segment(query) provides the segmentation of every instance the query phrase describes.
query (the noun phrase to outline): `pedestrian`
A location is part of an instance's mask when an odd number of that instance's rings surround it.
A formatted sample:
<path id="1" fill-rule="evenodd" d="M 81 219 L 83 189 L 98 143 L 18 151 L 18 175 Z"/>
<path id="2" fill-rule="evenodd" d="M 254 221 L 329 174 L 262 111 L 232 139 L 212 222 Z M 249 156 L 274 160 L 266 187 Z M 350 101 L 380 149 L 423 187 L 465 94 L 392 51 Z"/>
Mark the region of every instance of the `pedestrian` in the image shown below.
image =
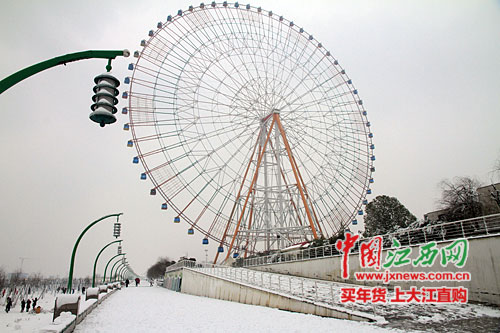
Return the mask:
<path id="1" fill-rule="evenodd" d="M 7 314 L 10 310 L 12 305 L 12 300 L 10 296 L 7 297 L 5 312 L 6 310 Z"/>
<path id="2" fill-rule="evenodd" d="M 34 311 L 38 300 L 38 299 L 36 296 L 33 301 L 33 306 L 32 304 L 33 309 Z"/>
<path id="3" fill-rule="evenodd" d="M 24 297 L 21 301 L 21 313 L 24 312 L 25 307 L 26 303 L 26 300 L 25 302 Z"/>
<path id="4" fill-rule="evenodd" d="M 128 288 L 129 283 L 130 283 L 128 279 L 128 277 L 125 281 L 126 288 Z"/>
<path id="5" fill-rule="evenodd" d="M 135 279 L 136 287 L 139 285 L 140 281 L 140 280 L 137 276 Z"/>
<path id="6" fill-rule="evenodd" d="M 86 294 L 85 293 L 86 288 L 84 287 L 82 287 L 82 294 Z"/>
<path id="7" fill-rule="evenodd" d="M 26 302 L 26 312 L 30 312 L 29 311 L 31 305 L 31 301 L 29 298 Z"/>

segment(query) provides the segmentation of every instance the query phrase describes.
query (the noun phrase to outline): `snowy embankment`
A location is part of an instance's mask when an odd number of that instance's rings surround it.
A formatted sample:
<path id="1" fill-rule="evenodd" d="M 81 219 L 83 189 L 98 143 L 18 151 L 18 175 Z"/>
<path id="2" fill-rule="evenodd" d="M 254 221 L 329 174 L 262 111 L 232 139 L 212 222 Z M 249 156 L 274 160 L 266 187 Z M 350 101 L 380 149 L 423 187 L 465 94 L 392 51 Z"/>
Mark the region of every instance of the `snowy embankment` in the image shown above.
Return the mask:
<path id="1" fill-rule="evenodd" d="M 387 330 L 371 324 L 316 316 L 278 310 L 265 307 L 255 306 L 178 293 L 159 287 L 129 287 L 111 296 L 90 314 L 76 328 L 74 332 L 217 332 L 328 332 L 336 331 L 349 332 L 378 332 Z"/>
<path id="2" fill-rule="evenodd" d="M 0 312 L 0 332 L 59 332 L 72 322 L 75 318 L 75 316 L 67 312 L 63 312 L 60 317 L 56 318 L 53 322 L 53 312 L 55 300 L 58 295 L 48 295 L 38 301 L 37 305 L 41 306 L 41 312 L 37 314 L 32 310 L 29 312 L 20 312 L 20 302 L 17 302 L 7 314 L 3 308 Z M 85 296 L 80 294 L 72 294 L 71 297 L 81 295 L 81 298 L 79 306 L 79 313 L 81 314 L 96 302 L 96 299 L 85 301 Z M 62 295 L 64 298 L 70 295 Z"/>
<path id="3" fill-rule="evenodd" d="M 447 304 L 426 304 L 410 303 L 400 304 L 340 303 L 341 287 L 360 287 L 356 285 L 305 278 L 240 268 L 219 267 L 217 268 L 197 268 L 193 270 L 241 283 L 244 283 L 281 293 L 288 294 L 305 300 L 327 304 L 333 306 L 371 314 L 383 317 L 388 321 L 386 326 L 406 329 L 410 328 L 421 331 L 434 331 L 445 325 L 451 332 L 475 332 L 479 324 L 488 331 L 494 328 L 500 328 L 500 310 L 496 307 L 470 303 L 462 304 L 457 303 Z M 393 299 L 393 292 L 388 290 L 388 297 Z"/>

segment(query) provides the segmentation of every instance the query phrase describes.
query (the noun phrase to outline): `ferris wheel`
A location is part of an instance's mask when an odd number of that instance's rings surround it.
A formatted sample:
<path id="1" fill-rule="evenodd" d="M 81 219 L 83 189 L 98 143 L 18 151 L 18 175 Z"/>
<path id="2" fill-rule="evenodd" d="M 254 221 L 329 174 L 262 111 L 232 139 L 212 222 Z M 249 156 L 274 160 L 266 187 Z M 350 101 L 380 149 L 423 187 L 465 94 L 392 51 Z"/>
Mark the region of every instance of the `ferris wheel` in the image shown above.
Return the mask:
<path id="1" fill-rule="evenodd" d="M 187 223 L 188 235 L 201 235 L 202 245 L 214 240 L 218 245 L 216 258 L 244 257 L 263 251 L 269 251 L 319 237 L 328 237 L 357 223 L 357 216 L 363 214 L 362 206 L 371 190 L 374 155 L 370 125 L 357 90 L 343 68 L 324 46 L 302 28 L 275 13 L 248 5 L 212 2 L 181 11 L 158 24 L 141 43 L 142 51 L 135 51 L 136 63 L 128 65 L 133 74 L 124 81 L 130 84 L 129 92 L 124 94 L 130 104 L 122 111 L 129 114 L 129 121 L 123 129 L 130 130 L 133 138 L 127 143 L 138 151 L 132 162 L 142 164 L 145 170 L 140 177 L 152 181 L 151 195 L 159 195 L 164 199 L 161 208 L 174 211 L 174 222 Z"/>

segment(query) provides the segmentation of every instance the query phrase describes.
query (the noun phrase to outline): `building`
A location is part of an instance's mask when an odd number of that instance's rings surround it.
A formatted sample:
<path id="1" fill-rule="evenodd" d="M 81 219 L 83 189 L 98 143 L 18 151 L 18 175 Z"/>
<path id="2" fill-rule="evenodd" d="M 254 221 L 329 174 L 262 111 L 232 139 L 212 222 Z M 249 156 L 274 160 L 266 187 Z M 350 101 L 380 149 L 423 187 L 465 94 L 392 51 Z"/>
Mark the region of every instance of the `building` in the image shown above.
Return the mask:
<path id="1" fill-rule="evenodd" d="M 500 183 L 496 183 L 485 186 L 480 187 L 476 189 L 478 200 L 481 205 L 482 215 L 487 215 L 496 214 L 500 213 Z M 442 209 L 424 214 L 424 221 L 427 222 L 447 221 L 448 209 Z"/>
<path id="2" fill-rule="evenodd" d="M 477 192 L 479 197 L 479 200 L 482 205 L 483 215 L 487 215 L 500 213 L 500 183 L 495 183 L 497 184 L 493 184 L 477 188 Z"/>

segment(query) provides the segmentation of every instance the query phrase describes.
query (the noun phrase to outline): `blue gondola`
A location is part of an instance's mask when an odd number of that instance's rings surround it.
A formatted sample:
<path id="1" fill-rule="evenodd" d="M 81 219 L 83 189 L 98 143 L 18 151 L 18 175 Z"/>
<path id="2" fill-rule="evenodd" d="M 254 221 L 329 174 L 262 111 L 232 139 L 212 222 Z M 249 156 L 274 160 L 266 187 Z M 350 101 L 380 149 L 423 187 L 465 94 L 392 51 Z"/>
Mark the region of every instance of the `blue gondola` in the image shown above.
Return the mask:
<path id="1" fill-rule="evenodd" d="M 131 140 L 130 139 L 127 143 L 127 147 L 132 147 L 133 145 L 133 141 Z"/>
<path id="2" fill-rule="evenodd" d="M 134 68 L 134 66 L 131 62 L 128 67 L 129 70 L 133 70 Z"/>
<path id="3" fill-rule="evenodd" d="M 369 183 L 374 183 L 374 179 L 372 178 L 370 178 L 369 181 Z"/>
<path id="4" fill-rule="evenodd" d="M 224 252 L 224 248 L 221 246 L 219 247 L 218 248 L 218 252 L 220 253 Z"/>
<path id="5" fill-rule="evenodd" d="M 353 225 L 357 225 L 358 221 L 357 223 L 357 220 L 353 220 L 352 223 Z"/>
<path id="6" fill-rule="evenodd" d="M 365 199 L 365 201 L 364 199 L 362 203 L 365 205 L 369 204 L 368 203 L 368 200 Z"/>
<path id="7" fill-rule="evenodd" d="M 125 77 L 124 82 L 125 84 L 129 84 L 130 82 L 130 78 L 129 77 Z"/>
<path id="8" fill-rule="evenodd" d="M 376 159 L 374 155 L 373 155 L 369 158 L 373 161 L 375 161 L 375 159 Z"/>
<path id="9" fill-rule="evenodd" d="M 167 203 L 163 203 L 161 206 L 162 211 L 163 210 L 166 210 L 168 208 Z"/>
<path id="10" fill-rule="evenodd" d="M 180 223 L 180 217 L 174 217 L 174 223 Z"/>
<path id="11" fill-rule="evenodd" d="M 188 235 L 193 235 L 194 233 L 194 229 L 193 228 L 189 228 L 188 231 Z"/>
<path id="12" fill-rule="evenodd" d="M 370 147 L 370 149 L 375 149 L 375 145 L 373 144 L 371 144 Z"/>
<path id="13" fill-rule="evenodd" d="M 150 195 L 156 195 L 156 189 L 151 189 L 150 191 Z"/>
<path id="14" fill-rule="evenodd" d="M 128 113 L 128 109 L 125 107 L 123 108 L 122 109 L 122 114 L 127 114 Z"/>
<path id="15" fill-rule="evenodd" d="M 363 210 L 359 210 L 358 213 L 358 215 L 363 215 Z"/>
<path id="16" fill-rule="evenodd" d="M 124 125 L 123 130 L 124 130 L 128 131 L 130 127 L 128 123 L 127 123 L 125 124 Z"/>
<path id="17" fill-rule="evenodd" d="M 146 180 L 147 178 L 146 173 L 141 173 L 140 179 L 142 180 Z"/>
<path id="18" fill-rule="evenodd" d="M 203 246 L 204 245 L 208 245 L 209 243 L 209 242 L 208 238 L 204 238 L 202 241 Z"/>
<path id="19" fill-rule="evenodd" d="M 367 189 L 367 192 L 365 193 L 370 194 L 372 193 L 372 190 L 371 189 Z"/>
<path id="20" fill-rule="evenodd" d="M 239 257 L 239 254 L 237 253 L 233 253 L 233 258 L 235 259 Z"/>
<path id="21" fill-rule="evenodd" d="M 133 162 L 134 164 L 138 164 L 139 163 L 139 159 L 137 156 L 133 158 Z"/>

